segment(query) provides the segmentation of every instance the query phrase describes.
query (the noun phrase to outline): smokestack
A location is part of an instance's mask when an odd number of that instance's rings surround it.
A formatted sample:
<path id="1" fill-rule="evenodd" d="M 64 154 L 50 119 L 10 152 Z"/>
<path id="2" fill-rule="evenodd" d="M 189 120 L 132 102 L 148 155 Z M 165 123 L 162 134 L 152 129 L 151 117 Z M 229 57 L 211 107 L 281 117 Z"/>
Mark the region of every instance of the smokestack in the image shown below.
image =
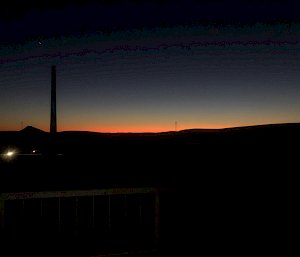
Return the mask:
<path id="1" fill-rule="evenodd" d="M 56 109 L 56 67 L 54 64 L 51 68 L 51 110 L 50 127 L 50 133 L 56 133 L 57 131 L 57 126 Z"/>

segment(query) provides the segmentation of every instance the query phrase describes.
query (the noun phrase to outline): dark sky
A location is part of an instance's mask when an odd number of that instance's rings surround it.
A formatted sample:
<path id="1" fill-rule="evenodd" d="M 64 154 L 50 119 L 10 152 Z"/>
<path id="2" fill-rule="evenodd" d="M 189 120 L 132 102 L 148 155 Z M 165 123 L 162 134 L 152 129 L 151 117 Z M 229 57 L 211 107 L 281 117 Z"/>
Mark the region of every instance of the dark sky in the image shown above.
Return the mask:
<path id="1" fill-rule="evenodd" d="M 211 128 L 300 121 L 300 59 L 299 8 L 291 1 L 157 1 L 153 0 L 143 1 L 126 0 L 103 1 L 19 1 L 14 0 L 1 3 L 0 33 L 0 130 L 19 130 L 22 126 L 31 125 L 48 131 L 50 116 L 50 66 L 57 65 L 58 130 L 127 131 L 160 131 L 173 130 L 177 120 L 178 129 L 193 128 Z"/>
<path id="2" fill-rule="evenodd" d="M 117 30 L 123 30 L 135 28 L 142 29 L 146 28 L 182 25 L 192 25 L 208 23 L 224 25 L 225 24 L 237 24 L 241 25 L 259 22 L 271 22 L 282 21 L 289 22 L 299 20 L 299 15 L 297 7 L 294 3 L 296 1 L 268 1 L 262 0 L 236 1 L 228 0 L 224 1 L 210 0 L 205 1 L 179 0 L 166 0 L 162 1 L 150 0 L 106 0 L 98 1 L 86 0 L 70 1 L 66 0 L 56 1 L 35 1 L 29 0 L 25 1 L 11 0 L 11 1 L 1 1 L 1 42 L 8 43 L 39 38 L 73 35 L 80 35 L 87 33 L 98 31 L 102 31 L 109 32 Z"/>

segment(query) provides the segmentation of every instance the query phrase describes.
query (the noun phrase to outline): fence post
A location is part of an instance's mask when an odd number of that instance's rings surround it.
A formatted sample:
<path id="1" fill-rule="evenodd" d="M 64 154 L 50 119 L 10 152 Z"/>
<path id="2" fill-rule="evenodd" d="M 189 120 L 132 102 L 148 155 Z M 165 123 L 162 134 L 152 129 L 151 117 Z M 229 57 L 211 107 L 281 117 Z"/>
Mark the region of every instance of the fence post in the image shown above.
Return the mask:
<path id="1" fill-rule="evenodd" d="M 5 213 L 4 206 L 4 198 L 3 200 L 0 194 L 0 226 L 1 234 L 4 228 L 4 224 L 5 226 L 4 221 L 5 223 L 4 218 Z"/>
<path id="2" fill-rule="evenodd" d="M 108 195 L 108 230 L 110 234 L 111 232 L 111 197 L 112 196 Z"/>
<path id="3" fill-rule="evenodd" d="M 60 234 L 61 230 L 61 199 L 62 198 L 58 197 L 58 231 Z"/>
<path id="4" fill-rule="evenodd" d="M 78 215 L 78 197 L 75 197 L 75 234 L 77 235 L 79 232 Z"/>
<path id="5" fill-rule="evenodd" d="M 154 237 L 155 243 L 156 247 L 157 246 L 159 242 L 159 236 L 160 230 L 159 232 L 160 222 L 160 196 L 158 188 L 155 192 L 155 230 L 154 234 L 155 238 Z"/>
<path id="6" fill-rule="evenodd" d="M 94 231 L 95 227 L 95 195 L 93 195 L 92 198 L 92 228 Z"/>
<path id="7" fill-rule="evenodd" d="M 43 215 L 43 198 L 40 198 L 40 216 L 42 219 Z"/>

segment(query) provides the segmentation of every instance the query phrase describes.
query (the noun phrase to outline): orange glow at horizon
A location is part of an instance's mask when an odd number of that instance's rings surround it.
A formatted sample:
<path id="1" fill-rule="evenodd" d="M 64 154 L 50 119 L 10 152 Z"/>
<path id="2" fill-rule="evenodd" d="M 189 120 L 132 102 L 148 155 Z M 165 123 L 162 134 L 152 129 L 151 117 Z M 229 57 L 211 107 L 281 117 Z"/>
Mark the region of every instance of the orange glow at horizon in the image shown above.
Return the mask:
<path id="1" fill-rule="evenodd" d="M 58 125 L 58 131 L 88 131 L 92 132 L 115 133 L 139 133 L 148 132 L 152 133 L 172 131 L 178 130 L 177 131 L 188 129 L 218 129 L 230 127 L 239 126 L 236 124 L 231 126 L 230 124 L 187 124 L 183 125 L 178 122 L 175 128 L 175 124 L 161 125 L 129 125 L 117 126 L 119 125 L 111 126 L 105 125 L 103 126 L 99 125 L 95 125 L 83 124 L 75 126 L 71 125 Z M 20 126 L 0 126 L 0 131 L 18 131 L 22 129 Z M 27 124 L 22 127 L 24 128 L 27 126 L 32 126 L 47 132 L 49 132 L 49 125 Z"/>
<path id="2" fill-rule="evenodd" d="M 264 122 L 257 123 L 243 122 L 215 123 L 187 123 L 189 122 L 181 123 L 178 121 L 176 125 L 171 123 L 157 124 L 105 124 L 90 124 L 86 123 L 78 124 L 62 124 L 58 123 L 58 132 L 65 131 L 85 131 L 105 133 L 155 133 L 173 131 L 177 131 L 189 129 L 220 129 L 227 128 L 248 126 L 281 123 L 275 120 L 273 121 L 267 120 Z M 23 129 L 27 126 L 32 126 L 36 128 L 44 131 L 49 132 L 49 125 L 47 124 L 27 123 L 29 124 L 24 124 Z M 22 129 L 21 127 L 15 124 L 15 126 L 0 126 L 0 131 L 18 131 Z"/>
<path id="3" fill-rule="evenodd" d="M 177 130 L 178 131 L 188 129 L 220 129 L 233 127 L 253 125 L 255 124 L 237 124 L 239 123 L 231 124 L 188 124 L 182 125 L 178 122 L 176 128 L 174 122 L 173 126 L 171 125 L 160 126 L 158 125 L 146 126 L 148 125 L 126 126 L 86 126 L 84 125 L 76 127 L 70 126 L 64 126 L 58 127 L 58 131 L 84 131 L 108 133 L 148 133 L 146 132 L 153 133 L 173 131 Z"/>

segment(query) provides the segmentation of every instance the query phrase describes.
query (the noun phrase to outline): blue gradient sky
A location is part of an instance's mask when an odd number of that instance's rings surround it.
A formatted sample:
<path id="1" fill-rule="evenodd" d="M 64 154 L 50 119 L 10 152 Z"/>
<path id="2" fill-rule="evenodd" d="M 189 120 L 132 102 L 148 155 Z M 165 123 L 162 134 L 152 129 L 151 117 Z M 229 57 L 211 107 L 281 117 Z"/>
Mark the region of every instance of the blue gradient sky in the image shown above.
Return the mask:
<path id="1" fill-rule="evenodd" d="M 300 27 L 298 23 L 256 23 L 251 25 L 192 25 L 186 26 L 182 25 L 136 29 L 129 29 L 108 33 L 97 32 L 80 35 L 70 35 L 27 40 L 21 44 L 8 44 L 0 47 L 0 130 L 18 130 L 30 124 L 49 132 L 50 108 L 50 69 L 53 64 L 57 65 L 57 96 L 58 130 L 82 130 L 106 132 L 153 132 L 174 130 L 177 120 L 177 129 L 200 128 L 219 128 L 273 123 L 300 122 L 300 50 L 299 35 Z"/>

